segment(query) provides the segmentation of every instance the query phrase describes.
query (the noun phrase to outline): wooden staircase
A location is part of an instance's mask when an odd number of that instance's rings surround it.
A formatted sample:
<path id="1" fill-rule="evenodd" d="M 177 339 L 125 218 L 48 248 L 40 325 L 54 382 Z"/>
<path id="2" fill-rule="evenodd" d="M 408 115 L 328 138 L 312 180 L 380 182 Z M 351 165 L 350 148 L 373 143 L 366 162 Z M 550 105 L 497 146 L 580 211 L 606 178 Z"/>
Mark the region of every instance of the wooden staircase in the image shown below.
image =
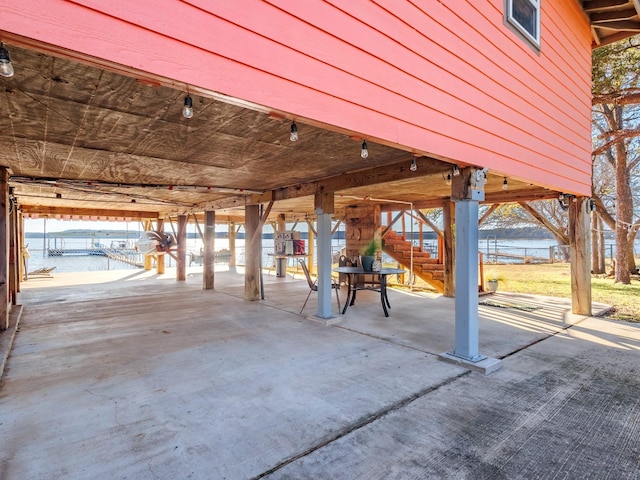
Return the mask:
<path id="1" fill-rule="evenodd" d="M 383 251 L 407 269 L 411 267 L 411 250 L 413 247 L 413 273 L 433 287 L 440 293 L 444 293 L 444 265 L 436 259 L 432 258 L 428 252 L 424 252 L 407 241 L 390 229 L 384 236 L 384 244 Z"/>

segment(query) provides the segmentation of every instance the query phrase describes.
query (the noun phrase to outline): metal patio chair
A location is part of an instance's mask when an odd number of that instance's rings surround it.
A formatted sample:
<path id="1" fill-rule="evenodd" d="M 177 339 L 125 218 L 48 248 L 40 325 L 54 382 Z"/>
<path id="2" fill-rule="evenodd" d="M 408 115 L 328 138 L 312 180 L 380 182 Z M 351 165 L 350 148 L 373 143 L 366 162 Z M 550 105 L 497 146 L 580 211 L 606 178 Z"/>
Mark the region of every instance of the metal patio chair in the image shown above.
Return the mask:
<path id="1" fill-rule="evenodd" d="M 310 290 L 300 312 L 301 315 L 309 299 L 312 292 L 318 292 L 317 280 L 312 279 L 306 263 L 304 259 L 297 259 L 304 273 L 308 283 Z M 338 312 L 340 312 L 340 306 L 339 295 L 340 285 L 332 277 L 332 284 L 331 288 L 336 291 L 336 296 L 338 308 Z"/>

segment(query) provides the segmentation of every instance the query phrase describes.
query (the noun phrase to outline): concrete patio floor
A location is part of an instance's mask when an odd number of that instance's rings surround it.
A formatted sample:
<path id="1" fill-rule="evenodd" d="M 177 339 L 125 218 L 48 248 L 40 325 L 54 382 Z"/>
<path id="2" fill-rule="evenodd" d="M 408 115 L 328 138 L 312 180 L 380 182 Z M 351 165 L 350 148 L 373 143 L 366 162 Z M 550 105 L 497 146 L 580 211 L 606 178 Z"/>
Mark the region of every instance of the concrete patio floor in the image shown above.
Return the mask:
<path id="1" fill-rule="evenodd" d="M 216 291 L 202 291 L 200 271 L 190 268 L 187 282 L 176 282 L 173 270 L 162 276 L 134 270 L 58 275 L 25 281 L 19 298 L 24 310 L 0 388 L 0 479 L 170 478 L 219 479 L 271 478 L 275 479 L 560 478 L 640 478 L 640 329 L 638 325 L 569 315 L 570 300 L 506 294 L 482 297 L 480 309 L 480 352 L 502 360 L 502 369 L 486 376 L 437 359 L 453 345 L 453 300 L 435 295 L 390 291 L 391 315 L 385 319 L 376 292 L 362 292 L 337 325 L 327 327 L 298 314 L 309 289 L 303 279 L 265 277 L 265 301 L 243 301 L 243 275 L 216 272 Z M 303 314 L 312 315 L 316 308 L 314 293 Z"/>

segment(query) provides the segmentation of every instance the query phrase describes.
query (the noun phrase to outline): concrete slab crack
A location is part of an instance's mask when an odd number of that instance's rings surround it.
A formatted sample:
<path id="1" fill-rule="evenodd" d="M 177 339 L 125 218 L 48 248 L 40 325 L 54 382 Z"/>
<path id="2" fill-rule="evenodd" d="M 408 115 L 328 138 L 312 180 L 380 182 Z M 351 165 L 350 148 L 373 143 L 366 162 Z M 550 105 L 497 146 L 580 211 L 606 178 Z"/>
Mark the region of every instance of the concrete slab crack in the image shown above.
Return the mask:
<path id="1" fill-rule="evenodd" d="M 276 472 L 286 466 L 328 445 L 370 424 L 382 418 L 388 414 L 403 408 L 426 395 L 452 383 L 458 379 L 470 374 L 472 371 L 465 371 L 447 379 L 435 385 L 430 386 L 381 409 L 368 416 L 364 417 L 343 429 L 332 437 L 321 442 L 303 451 L 284 460 L 265 472 L 251 478 L 250 480 L 256 480 L 264 478 Z"/>

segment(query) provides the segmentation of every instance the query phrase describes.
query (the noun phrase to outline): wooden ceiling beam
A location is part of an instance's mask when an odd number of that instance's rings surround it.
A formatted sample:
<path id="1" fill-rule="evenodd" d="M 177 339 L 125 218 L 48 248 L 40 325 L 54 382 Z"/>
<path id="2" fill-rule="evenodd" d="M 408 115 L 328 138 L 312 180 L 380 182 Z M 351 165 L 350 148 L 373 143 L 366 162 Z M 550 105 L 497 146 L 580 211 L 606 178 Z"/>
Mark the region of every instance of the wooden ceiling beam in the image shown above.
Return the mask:
<path id="1" fill-rule="evenodd" d="M 612 10 L 621 8 L 629 5 L 629 0 L 587 0 L 583 2 L 583 10 L 588 13 L 601 11 L 606 10 Z"/>
<path id="2" fill-rule="evenodd" d="M 490 193 L 490 192 L 485 193 L 485 200 L 481 203 L 485 204 L 490 203 L 508 203 L 539 200 L 552 199 L 557 199 L 559 193 L 555 191 L 539 188 L 538 189 L 534 189 L 503 191 Z"/>
<path id="3" fill-rule="evenodd" d="M 521 202 L 550 199 L 557 199 L 559 193 L 545 189 L 539 188 L 537 189 L 515 190 L 495 192 L 494 193 L 488 192 L 485 193 L 485 200 L 479 203 L 486 204 L 495 204 Z M 441 208 L 443 203 L 449 197 L 443 197 L 420 201 L 413 202 L 413 209 Z M 381 211 L 396 211 L 400 209 L 398 204 L 389 203 L 381 205 Z"/>
<path id="4" fill-rule="evenodd" d="M 603 28 L 612 29 L 612 30 L 640 32 L 640 22 L 638 22 L 627 20 L 621 20 L 619 21 L 609 21 L 602 23 L 596 23 L 593 25 L 597 28 Z"/>
<path id="5" fill-rule="evenodd" d="M 277 201 L 314 195 L 318 193 L 338 192 L 352 188 L 379 184 L 438 174 L 451 170 L 451 164 L 435 159 L 427 157 L 420 157 L 416 159 L 417 168 L 414 172 L 410 170 L 411 161 L 407 160 L 384 166 L 353 171 L 319 180 L 273 190 L 262 195 L 249 197 L 247 202 L 258 203 L 264 203 L 272 200 Z"/>
<path id="6" fill-rule="evenodd" d="M 638 16 L 638 12 L 633 8 L 629 8 L 622 10 L 615 10 L 603 12 L 595 12 L 591 14 L 591 23 L 597 23 L 604 22 L 607 26 L 607 22 L 619 20 L 631 20 L 633 17 Z"/>
<path id="7" fill-rule="evenodd" d="M 32 205 L 24 205 L 20 207 L 23 214 L 48 216 L 55 215 L 85 216 L 108 217 L 125 217 L 133 219 L 156 219 L 160 216 L 158 212 L 121 210 L 105 209 L 91 209 L 85 208 L 63 207 L 40 206 Z"/>

